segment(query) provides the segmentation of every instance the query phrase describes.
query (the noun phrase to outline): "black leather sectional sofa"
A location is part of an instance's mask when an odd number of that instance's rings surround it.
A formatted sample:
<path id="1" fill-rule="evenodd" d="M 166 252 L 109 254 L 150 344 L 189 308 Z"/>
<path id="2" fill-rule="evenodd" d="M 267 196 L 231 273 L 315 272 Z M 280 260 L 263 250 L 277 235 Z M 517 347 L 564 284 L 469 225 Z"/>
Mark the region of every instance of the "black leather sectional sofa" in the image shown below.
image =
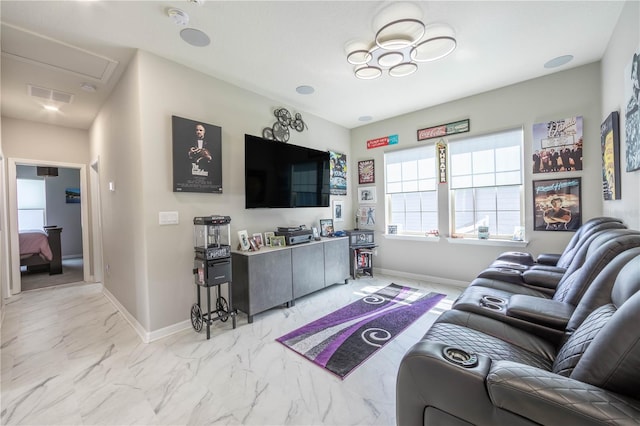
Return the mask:
<path id="1" fill-rule="evenodd" d="M 597 218 L 584 224 L 561 255 L 545 255 L 546 263 L 522 254 L 506 253 L 470 284 L 449 310 L 441 315 L 418 343 L 405 354 L 398 371 L 396 396 L 398 425 L 569 425 L 640 424 L 640 233 L 617 225 L 600 227 L 595 224 L 621 222 L 610 218 Z M 537 270 L 544 278 L 538 287 L 525 279 L 512 279 L 515 275 Z M 499 267 L 507 278 L 500 280 Z M 559 265 L 551 259 L 567 261 Z"/>

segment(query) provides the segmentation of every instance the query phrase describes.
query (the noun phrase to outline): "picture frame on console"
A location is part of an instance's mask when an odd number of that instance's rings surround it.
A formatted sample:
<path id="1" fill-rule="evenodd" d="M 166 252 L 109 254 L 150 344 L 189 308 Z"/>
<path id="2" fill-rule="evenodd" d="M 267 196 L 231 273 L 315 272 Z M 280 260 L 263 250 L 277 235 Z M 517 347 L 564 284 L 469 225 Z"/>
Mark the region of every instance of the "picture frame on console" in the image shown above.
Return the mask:
<path id="1" fill-rule="evenodd" d="M 320 235 L 323 237 L 328 237 L 332 235 L 333 235 L 334 229 L 333 220 L 331 219 L 320 219 L 319 224 L 320 222 Z"/>
<path id="2" fill-rule="evenodd" d="M 265 246 L 270 247 L 272 246 L 272 242 L 271 240 L 275 235 L 276 234 L 272 231 L 266 231 L 268 232 L 264 232 L 264 242 Z"/>
<path id="3" fill-rule="evenodd" d="M 264 242 L 263 237 L 261 233 L 253 233 L 253 235 L 252 236 L 258 247 L 259 248 L 263 247 L 264 246 Z"/>
<path id="4" fill-rule="evenodd" d="M 240 248 L 243 251 L 248 251 L 251 249 L 251 245 L 248 234 L 247 230 L 239 230 L 238 233 Z"/>
<path id="5" fill-rule="evenodd" d="M 271 237 L 271 246 L 274 247 L 282 247 L 286 246 L 286 241 L 284 236 L 275 236 Z"/>

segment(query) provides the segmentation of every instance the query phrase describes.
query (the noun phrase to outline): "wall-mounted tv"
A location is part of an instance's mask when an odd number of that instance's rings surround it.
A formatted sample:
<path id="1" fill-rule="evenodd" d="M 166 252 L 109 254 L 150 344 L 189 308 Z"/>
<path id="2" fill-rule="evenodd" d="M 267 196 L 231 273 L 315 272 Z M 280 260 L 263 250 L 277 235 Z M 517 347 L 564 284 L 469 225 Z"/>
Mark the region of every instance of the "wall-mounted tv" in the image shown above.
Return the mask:
<path id="1" fill-rule="evenodd" d="M 322 151 L 266 139 L 250 135 L 245 135 L 245 182 L 246 208 L 284 208 L 307 207 L 329 207 L 329 155 L 328 151 Z"/>

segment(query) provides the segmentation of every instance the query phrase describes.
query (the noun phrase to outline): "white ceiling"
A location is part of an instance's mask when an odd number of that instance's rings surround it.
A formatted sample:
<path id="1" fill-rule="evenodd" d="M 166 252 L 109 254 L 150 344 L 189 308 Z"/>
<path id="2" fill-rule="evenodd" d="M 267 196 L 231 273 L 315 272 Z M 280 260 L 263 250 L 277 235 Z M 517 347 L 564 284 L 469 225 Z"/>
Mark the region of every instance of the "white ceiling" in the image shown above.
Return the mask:
<path id="1" fill-rule="evenodd" d="M 364 125 L 359 116 L 370 116 L 376 121 L 600 60 L 606 48 L 624 3 L 614 1 L 418 1 L 425 23 L 445 22 L 454 28 L 459 44 L 452 55 L 440 61 L 420 64 L 418 72 L 403 78 L 383 77 L 369 81 L 356 79 L 345 56 L 344 44 L 354 38 L 373 38 L 372 21 L 377 12 L 389 2 L 378 1 L 205 1 L 200 5 L 190 0 L 145 1 L 19 1 L 1 0 L 0 7 L 2 24 L 1 101 L 2 115 L 71 127 L 87 129 L 137 49 L 148 51 L 275 100 L 274 108 L 282 106 L 294 112 L 308 112 L 348 128 Z M 191 19 L 187 26 L 204 31 L 212 39 L 208 47 L 192 47 L 179 37 L 180 28 L 165 13 L 168 7 L 177 7 L 188 13 Z M 44 112 L 44 99 L 28 96 L 27 84 L 73 95 L 72 103 L 62 105 L 59 113 Z M 573 61 L 559 68 L 545 70 L 544 63 L 557 56 L 574 55 Z M 312 85 L 316 91 L 310 95 L 299 95 L 295 89 L 301 85 Z M 91 93 L 79 89 L 82 82 L 94 84 L 98 91 Z M 38 58 L 38 64 L 24 58 Z"/>

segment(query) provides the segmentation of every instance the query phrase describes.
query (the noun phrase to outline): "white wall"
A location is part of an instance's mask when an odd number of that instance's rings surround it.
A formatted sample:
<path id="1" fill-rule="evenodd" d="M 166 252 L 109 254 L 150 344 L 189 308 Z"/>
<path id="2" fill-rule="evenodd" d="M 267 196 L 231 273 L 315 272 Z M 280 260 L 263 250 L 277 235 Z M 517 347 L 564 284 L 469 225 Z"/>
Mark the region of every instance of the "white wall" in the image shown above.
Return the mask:
<path id="1" fill-rule="evenodd" d="M 141 145 L 140 100 L 139 93 L 140 89 L 139 60 L 134 57 L 112 94 L 97 116 L 90 130 L 91 146 L 91 162 L 99 157 L 99 181 L 102 223 L 93 227 L 94 232 L 101 229 L 102 233 L 93 237 L 102 242 L 103 282 L 106 289 L 138 324 L 142 329 L 150 330 L 148 290 L 146 267 L 146 250 L 145 231 L 146 225 L 143 221 L 144 199 L 142 180 L 142 169 L 145 164 L 152 165 L 156 152 L 147 152 L 143 158 Z M 109 182 L 113 183 L 115 191 L 109 191 Z M 166 243 L 170 250 L 171 243 Z"/>
<path id="2" fill-rule="evenodd" d="M 232 244 L 237 244 L 236 230 L 246 229 L 251 233 L 268 231 L 284 224 L 303 224 L 317 226 L 319 219 L 331 217 L 331 208 L 265 209 L 247 211 L 244 207 L 244 133 L 262 135 L 262 129 L 275 123 L 273 110 L 279 107 L 289 107 L 145 52 L 138 52 L 115 93 L 100 113 L 91 131 L 92 144 L 91 159 L 100 158 L 101 200 L 103 208 L 104 262 L 111 269 L 104 279 L 106 287 L 148 331 L 155 331 L 189 319 L 189 308 L 195 301 L 195 287 L 191 271 L 193 267 L 193 217 L 214 214 L 231 216 Z M 172 144 L 171 119 L 174 115 L 219 126 L 222 130 L 223 194 L 176 193 L 172 192 Z M 350 155 L 349 130 L 300 111 L 292 111 L 301 113 L 309 129 L 301 133 L 292 131 L 289 143 L 324 150 L 335 150 Z M 179 225 L 161 226 L 157 223 L 160 211 L 178 211 L 180 220 Z M 106 189 L 109 179 L 115 180 L 117 190 L 112 194 Z M 345 200 L 346 213 L 350 218 L 350 200 L 345 197 L 331 197 Z M 140 303 L 148 303 L 148 321 L 140 308 Z"/>
<path id="3" fill-rule="evenodd" d="M 384 151 L 436 143 L 439 139 L 417 142 L 416 133 L 419 129 L 469 118 L 471 132 L 444 139 L 452 142 L 458 137 L 484 134 L 501 130 L 522 127 L 524 131 L 524 187 L 526 236 L 530 243 L 526 250 L 536 255 L 541 252 L 561 252 L 573 234 L 569 232 L 533 232 L 532 179 L 532 125 L 536 123 L 576 116 L 584 116 L 584 170 L 580 172 L 549 173 L 535 176 L 535 180 L 563 177 L 582 176 L 582 221 L 602 214 L 600 136 L 600 69 L 598 63 L 594 63 L 412 113 L 379 122 L 352 130 L 352 170 L 358 160 L 374 159 L 376 168 L 377 206 L 376 241 L 379 246 L 378 255 L 374 260 L 376 267 L 402 273 L 447 278 L 468 283 L 501 252 L 515 249 L 507 247 L 452 244 L 441 238 L 439 242 L 409 241 L 384 238 Z M 365 141 L 393 134 L 399 134 L 399 145 L 367 150 Z M 440 235 L 449 235 L 447 213 L 440 212 Z M 447 200 L 447 185 L 439 185 L 439 200 Z M 417 96 L 429 96 L 417 90 Z"/>
<path id="4" fill-rule="evenodd" d="M 626 172 L 625 163 L 626 144 L 625 121 L 625 112 L 627 101 L 624 95 L 624 86 L 631 76 L 624 74 L 625 69 L 631 62 L 634 52 L 640 52 L 640 2 L 634 1 L 628 1 L 625 5 L 615 30 L 602 61 L 602 76 L 601 80 L 602 94 L 602 108 L 601 123 L 613 111 L 618 111 L 620 115 L 621 191 L 622 196 L 621 200 L 603 201 L 603 210 L 606 215 L 623 218 L 630 228 L 640 229 L 640 171 Z"/>

